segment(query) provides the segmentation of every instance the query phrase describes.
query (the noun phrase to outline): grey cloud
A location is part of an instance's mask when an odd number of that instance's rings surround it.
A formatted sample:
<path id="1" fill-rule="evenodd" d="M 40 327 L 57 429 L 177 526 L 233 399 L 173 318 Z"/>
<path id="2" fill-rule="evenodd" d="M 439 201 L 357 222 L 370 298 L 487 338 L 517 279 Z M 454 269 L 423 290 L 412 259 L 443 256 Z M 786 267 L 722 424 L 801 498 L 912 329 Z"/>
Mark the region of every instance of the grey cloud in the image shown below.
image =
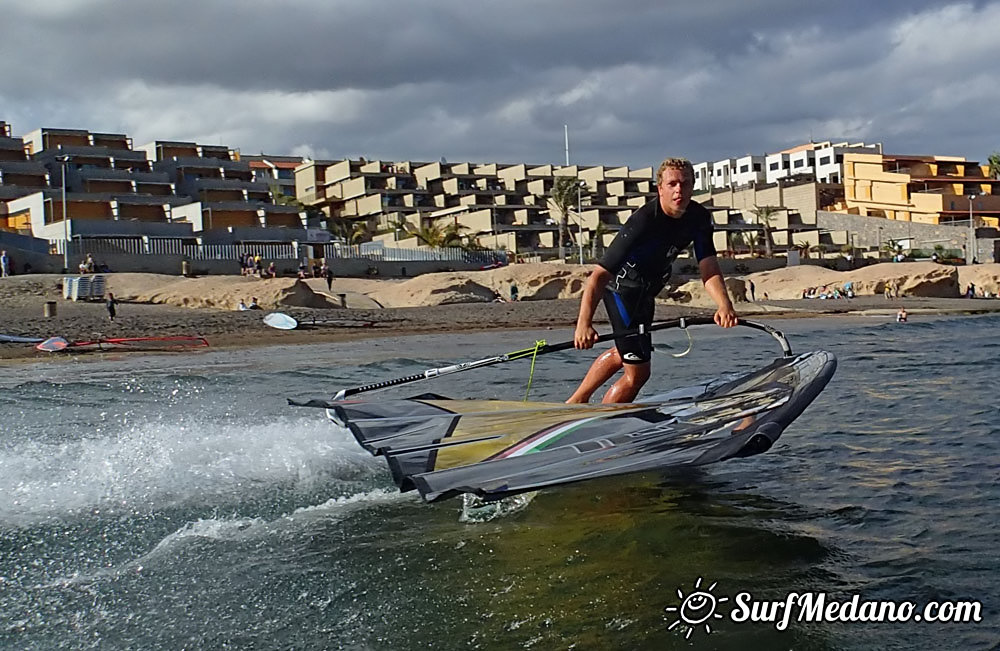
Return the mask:
<path id="1" fill-rule="evenodd" d="M 293 149 L 387 158 L 562 162 L 562 124 L 570 124 L 573 162 L 649 165 L 671 152 L 701 160 L 772 151 L 810 138 L 873 138 L 911 153 L 946 151 L 980 158 L 997 146 L 974 136 L 991 123 L 990 106 L 996 106 L 997 73 L 980 69 L 982 87 L 970 95 L 952 92 L 953 106 L 930 91 L 955 88 L 955 68 L 908 55 L 938 22 L 961 24 L 996 13 L 997 3 L 944 7 L 932 2 L 910 2 L 902 9 L 873 2 L 815 3 L 787 0 L 698 2 L 628 0 L 612 5 L 594 0 L 486 3 L 451 0 L 272 3 L 179 0 L 168 3 L 96 1 L 57 5 L 40 13 L 25 2 L 6 9 L 11 23 L 21 25 L 0 41 L 0 54 L 17 64 L 0 70 L 3 116 L 20 132 L 46 125 L 125 131 L 136 137 L 193 139 L 199 134 L 240 139 L 224 143 L 248 151 L 286 152 Z M 357 113 L 349 112 L 329 92 L 357 89 Z M 290 119 L 281 119 L 282 107 L 262 96 L 286 92 Z M 977 56 L 997 55 L 1000 46 L 978 43 Z M 156 124 L 182 133 L 149 133 Z M 140 84 L 151 92 L 127 93 L 130 84 Z M 199 103 L 199 92 L 216 99 Z"/>

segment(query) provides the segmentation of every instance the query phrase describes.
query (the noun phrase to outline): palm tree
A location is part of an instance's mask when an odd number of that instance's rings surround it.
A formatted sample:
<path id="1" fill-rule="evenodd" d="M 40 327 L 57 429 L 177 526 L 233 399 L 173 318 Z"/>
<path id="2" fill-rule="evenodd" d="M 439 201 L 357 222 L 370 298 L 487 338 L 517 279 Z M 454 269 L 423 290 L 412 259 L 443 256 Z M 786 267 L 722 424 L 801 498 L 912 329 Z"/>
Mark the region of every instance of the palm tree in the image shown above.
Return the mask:
<path id="1" fill-rule="evenodd" d="M 895 240 L 890 238 L 882 244 L 881 252 L 886 252 L 891 257 L 896 255 L 898 251 L 898 246 Z"/>
<path id="2" fill-rule="evenodd" d="M 769 258 L 773 256 L 773 239 L 772 234 L 771 221 L 782 208 L 774 206 L 756 206 L 750 211 L 757 217 L 757 223 L 762 226 L 764 238 L 765 250 L 765 256 Z"/>
<path id="3" fill-rule="evenodd" d="M 599 243 L 603 250 L 603 236 L 610 231 L 607 225 L 602 221 L 598 220 L 595 228 L 591 235 L 591 257 L 595 259 L 597 258 L 597 252 Z"/>
<path id="4" fill-rule="evenodd" d="M 793 248 L 797 250 L 800 254 L 802 259 L 806 259 L 810 256 L 808 255 L 811 245 L 807 242 L 803 241 L 797 243 L 793 245 Z"/>
<path id="5" fill-rule="evenodd" d="M 423 243 L 428 246 L 437 248 L 443 246 L 445 239 L 443 230 L 439 226 L 432 224 L 420 227 L 413 232 L 414 236 Z"/>
<path id="6" fill-rule="evenodd" d="M 1000 179 L 1000 151 L 995 151 L 988 157 L 988 167 L 990 176 L 995 179 Z"/>
<path id="7" fill-rule="evenodd" d="M 358 244 L 370 240 L 372 236 L 372 232 L 369 228 L 367 223 L 363 221 L 352 222 L 349 240 L 351 244 Z"/>
<path id="8" fill-rule="evenodd" d="M 758 237 L 758 233 L 755 231 L 744 231 L 740 233 L 740 234 L 744 241 L 748 246 L 750 255 L 753 257 L 756 251 L 755 246 L 757 242 Z"/>
<path id="9" fill-rule="evenodd" d="M 576 177 L 560 176 L 556 178 L 550 193 L 550 199 L 557 212 L 559 231 L 559 259 L 564 262 L 566 258 L 564 243 L 568 236 L 567 222 L 569 213 L 577 199 L 579 187 Z"/>
<path id="10" fill-rule="evenodd" d="M 441 232 L 442 237 L 440 246 L 445 247 L 455 247 L 466 248 L 467 245 L 462 231 L 466 231 L 470 228 L 459 223 L 456 221 L 444 228 Z"/>

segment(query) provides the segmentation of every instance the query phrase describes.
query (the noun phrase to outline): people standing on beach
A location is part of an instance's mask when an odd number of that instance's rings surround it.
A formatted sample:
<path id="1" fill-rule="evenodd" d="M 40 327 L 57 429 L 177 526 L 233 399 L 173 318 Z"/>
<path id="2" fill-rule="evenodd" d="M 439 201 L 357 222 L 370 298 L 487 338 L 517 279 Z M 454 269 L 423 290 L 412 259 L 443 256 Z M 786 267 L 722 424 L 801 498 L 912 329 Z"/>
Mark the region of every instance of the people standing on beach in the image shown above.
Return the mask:
<path id="1" fill-rule="evenodd" d="M 747 279 L 747 287 L 749 294 L 751 302 L 755 302 L 755 286 L 752 280 Z"/>
<path id="2" fill-rule="evenodd" d="M 106 306 L 109 316 L 109 320 L 113 323 L 116 317 L 116 312 L 117 300 L 114 298 L 113 293 L 109 292 L 107 295 Z"/>
<path id="3" fill-rule="evenodd" d="M 0 276 L 5 278 L 11 276 L 10 269 L 10 260 L 6 250 L 2 250 L 0 253 Z"/>
<path id="4" fill-rule="evenodd" d="M 651 324 L 654 314 L 654 299 L 667 283 L 673 262 L 681 252 L 693 244 L 704 286 L 718 307 L 713 320 L 725 329 L 737 325 L 738 320 L 719 267 L 713 242 L 713 223 L 710 213 L 700 204 L 693 201 L 694 169 L 686 159 L 668 158 L 662 162 L 657 171 L 657 196 L 630 216 L 586 281 L 573 341 L 577 349 L 591 349 L 599 336 L 593 326 L 593 318 L 601 296 L 615 332 L 630 331 L 634 333 L 617 337 L 615 346 L 595 359 L 579 386 L 567 402 L 586 403 L 597 389 L 621 370 L 623 374 L 602 397 L 605 403 L 631 402 L 650 376 L 652 347 L 651 333 L 638 333 L 637 327 Z"/>
<path id="5" fill-rule="evenodd" d="M 512 280 L 510 287 L 510 298 L 511 302 L 517 302 L 519 299 L 518 287 Z"/>

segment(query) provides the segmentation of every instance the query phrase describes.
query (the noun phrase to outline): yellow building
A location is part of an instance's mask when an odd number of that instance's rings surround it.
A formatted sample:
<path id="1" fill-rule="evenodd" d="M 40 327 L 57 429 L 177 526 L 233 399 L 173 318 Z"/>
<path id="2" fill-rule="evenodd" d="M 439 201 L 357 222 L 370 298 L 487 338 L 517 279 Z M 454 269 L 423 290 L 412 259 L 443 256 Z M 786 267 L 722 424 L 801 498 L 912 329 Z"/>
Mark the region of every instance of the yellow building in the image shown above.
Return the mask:
<path id="1" fill-rule="evenodd" d="M 960 157 L 934 156 L 912 156 L 858 153 L 846 153 L 844 157 L 844 185 L 846 209 L 840 212 L 897 220 L 933 224 L 969 223 L 970 213 L 977 226 L 997 226 L 1000 221 L 1000 180 L 988 178 L 988 167 Z"/>

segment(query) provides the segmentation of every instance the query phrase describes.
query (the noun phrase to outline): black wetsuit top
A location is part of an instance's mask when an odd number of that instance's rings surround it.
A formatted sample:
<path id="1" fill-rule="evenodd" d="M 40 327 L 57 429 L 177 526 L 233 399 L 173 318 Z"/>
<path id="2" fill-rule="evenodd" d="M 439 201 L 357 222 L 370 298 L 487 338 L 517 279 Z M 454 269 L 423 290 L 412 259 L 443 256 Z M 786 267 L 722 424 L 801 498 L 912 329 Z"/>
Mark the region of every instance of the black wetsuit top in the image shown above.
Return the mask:
<path id="1" fill-rule="evenodd" d="M 599 264 L 614 276 L 607 288 L 631 300 L 652 299 L 664 288 L 670 276 L 672 264 L 679 254 L 693 243 L 697 260 L 717 255 L 712 239 L 713 229 L 711 214 L 700 204 L 692 200 L 680 218 L 674 218 L 663 213 L 658 196 L 634 212 L 625 223 L 605 253 Z"/>
<path id="2" fill-rule="evenodd" d="M 606 252 L 599 264 L 613 275 L 605 291 L 604 302 L 614 332 L 634 331 L 640 324 L 652 323 L 654 315 L 654 299 L 666 284 L 671 272 L 671 267 L 678 254 L 693 243 L 698 261 L 717 254 L 712 239 L 713 226 L 710 213 L 701 205 L 692 201 L 680 218 L 674 218 L 662 213 L 658 197 L 640 208 L 630 216 Z M 651 334 L 646 332 L 616 337 L 615 344 L 624 364 L 641 364 L 650 362 L 652 350 Z"/>

